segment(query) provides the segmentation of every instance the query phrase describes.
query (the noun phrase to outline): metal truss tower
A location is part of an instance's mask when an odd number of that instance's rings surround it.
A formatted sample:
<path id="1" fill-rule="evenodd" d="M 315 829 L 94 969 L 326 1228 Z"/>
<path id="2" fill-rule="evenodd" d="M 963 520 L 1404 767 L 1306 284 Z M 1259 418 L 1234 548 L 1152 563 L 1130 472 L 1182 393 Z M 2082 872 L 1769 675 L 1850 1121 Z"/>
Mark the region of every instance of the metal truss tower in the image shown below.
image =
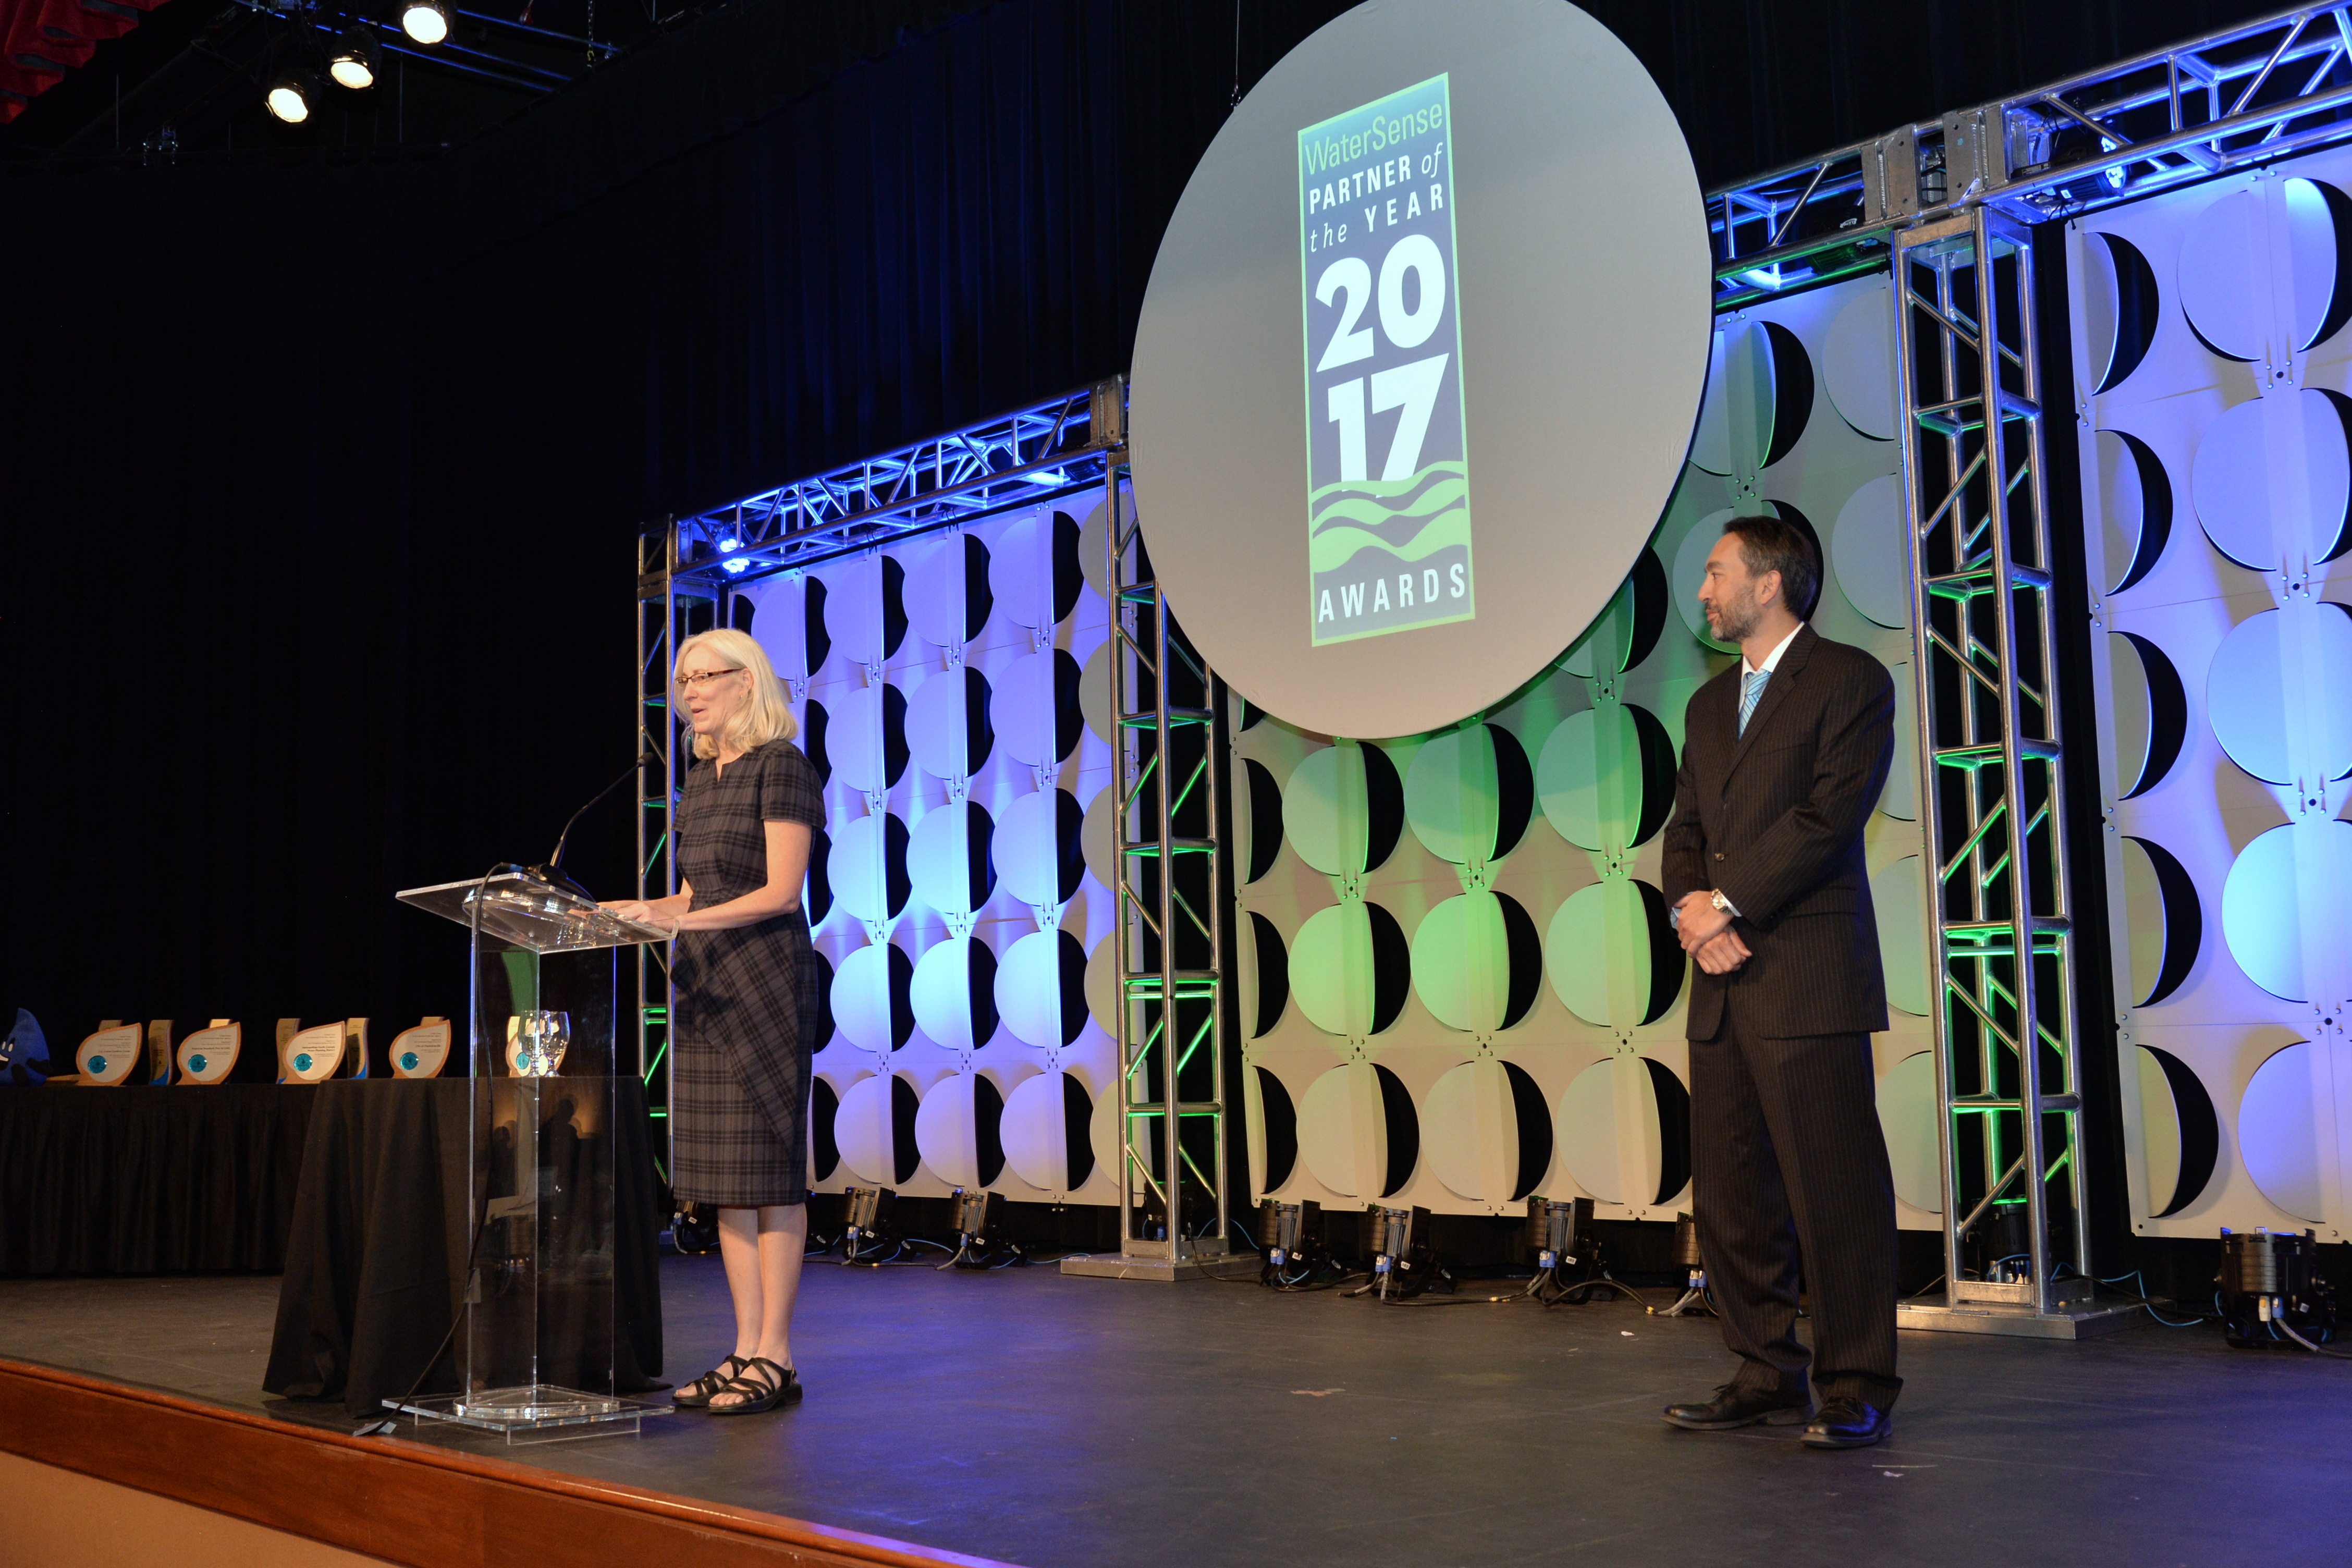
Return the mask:
<path id="1" fill-rule="evenodd" d="M 1226 1021 L 1229 890 L 1220 860 L 1230 750 L 1213 673 L 1186 643 L 1157 585 L 1126 491 L 1127 450 L 1113 450 L 1107 475 L 1106 582 L 1111 593 L 1115 896 L 1115 988 L 1119 1061 L 1116 1108 L 1121 1197 L 1121 1251 L 1118 1259 L 1072 1258 L 1061 1265 L 1065 1273 L 1170 1281 L 1215 1273 L 1255 1271 L 1256 1259 L 1232 1253 Z"/>

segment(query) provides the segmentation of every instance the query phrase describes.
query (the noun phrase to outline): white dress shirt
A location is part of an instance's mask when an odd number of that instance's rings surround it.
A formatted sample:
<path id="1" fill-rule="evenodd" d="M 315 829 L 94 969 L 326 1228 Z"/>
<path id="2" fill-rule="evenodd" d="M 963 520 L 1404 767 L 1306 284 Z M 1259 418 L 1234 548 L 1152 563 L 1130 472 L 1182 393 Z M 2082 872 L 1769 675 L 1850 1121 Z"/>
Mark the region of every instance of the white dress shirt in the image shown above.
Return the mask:
<path id="1" fill-rule="evenodd" d="M 1778 664 L 1798 634 L 1804 629 L 1804 623 L 1800 622 L 1766 657 L 1760 667 L 1750 663 L 1744 655 L 1742 661 L 1742 684 L 1744 691 L 1747 676 L 1760 672 L 1769 675 L 1776 671 Z M 1677 905 L 1671 912 L 1670 923 L 1678 928 L 1680 909 Z M 1740 911 L 1727 900 L 1727 908 L 1733 916 L 1738 917 Z"/>

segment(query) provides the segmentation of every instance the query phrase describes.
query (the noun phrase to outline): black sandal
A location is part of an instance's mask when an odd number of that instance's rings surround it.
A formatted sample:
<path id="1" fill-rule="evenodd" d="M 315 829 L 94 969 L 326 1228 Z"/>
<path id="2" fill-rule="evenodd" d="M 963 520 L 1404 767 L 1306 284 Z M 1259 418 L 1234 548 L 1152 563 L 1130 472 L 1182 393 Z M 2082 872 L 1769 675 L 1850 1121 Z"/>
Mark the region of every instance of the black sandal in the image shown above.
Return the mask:
<path id="1" fill-rule="evenodd" d="M 756 1414 L 800 1403 L 804 1391 L 793 1369 L 785 1368 L 767 1358 L 756 1357 L 721 1392 L 744 1395 L 738 1403 L 726 1405 L 709 1405 L 709 1413 L 714 1416 Z M 759 1369 L 768 1369 L 779 1380 L 772 1384 Z"/>
<path id="2" fill-rule="evenodd" d="M 751 1364 L 749 1359 L 730 1354 L 719 1367 L 673 1392 L 673 1405 L 688 1408 L 703 1408 L 708 1406 L 712 1396 L 726 1388 Z"/>

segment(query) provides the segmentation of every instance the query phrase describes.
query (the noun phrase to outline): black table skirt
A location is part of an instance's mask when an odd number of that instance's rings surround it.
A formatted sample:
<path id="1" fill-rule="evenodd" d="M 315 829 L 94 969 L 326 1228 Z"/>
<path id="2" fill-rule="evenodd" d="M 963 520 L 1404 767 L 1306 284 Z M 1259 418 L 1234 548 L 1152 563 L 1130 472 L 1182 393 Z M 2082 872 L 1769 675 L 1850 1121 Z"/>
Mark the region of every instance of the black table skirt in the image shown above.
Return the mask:
<path id="1" fill-rule="evenodd" d="M 381 1413 L 381 1399 L 407 1393 L 448 1331 L 460 1301 L 472 1219 L 467 1175 L 467 1086 L 462 1079 L 333 1083 L 322 1087 L 302 1164 L 265 1389 L 289 1397 L 341 1400 L 354 1417 Z M 614 1361 L 618 1392 L 659 1388 L 662 1341 L 657 1266 L 659 1194 L 642 1086 L 624 1076 L 614 1119 Z M 457 1392 L 454 1359 L 444 1352 L 418 1390 L 425 1394 Z"/>
<path id="2" fill-rule="evenodd" d="M 274 1272 L 282 1268 L 308 1127 L 320 1090 L 309 1086 L 226 1084 L 215 1086 L 0 1088 L 0 1276 L 169 1273 L 226 1270 Z"/>

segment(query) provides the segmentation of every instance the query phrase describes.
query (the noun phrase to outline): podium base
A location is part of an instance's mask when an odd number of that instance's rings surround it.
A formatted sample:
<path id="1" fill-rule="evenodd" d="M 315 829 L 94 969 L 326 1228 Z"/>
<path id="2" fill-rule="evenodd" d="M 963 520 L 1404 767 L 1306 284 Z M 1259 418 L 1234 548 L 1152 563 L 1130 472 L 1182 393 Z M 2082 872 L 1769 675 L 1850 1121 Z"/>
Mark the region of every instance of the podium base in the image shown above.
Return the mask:
<path id="1" fill-rule="evenodd" d="M 510 1446 L 639 1433 L 642 1416 L 669 1414 L 676 1406 L 583 1392 L 545 1384 L 531 1384 L 404 1401 L 384 1400 L 386 1408 L 411 1415 L 418 1424 L 429 1420 L 500 1433 Z"/>

